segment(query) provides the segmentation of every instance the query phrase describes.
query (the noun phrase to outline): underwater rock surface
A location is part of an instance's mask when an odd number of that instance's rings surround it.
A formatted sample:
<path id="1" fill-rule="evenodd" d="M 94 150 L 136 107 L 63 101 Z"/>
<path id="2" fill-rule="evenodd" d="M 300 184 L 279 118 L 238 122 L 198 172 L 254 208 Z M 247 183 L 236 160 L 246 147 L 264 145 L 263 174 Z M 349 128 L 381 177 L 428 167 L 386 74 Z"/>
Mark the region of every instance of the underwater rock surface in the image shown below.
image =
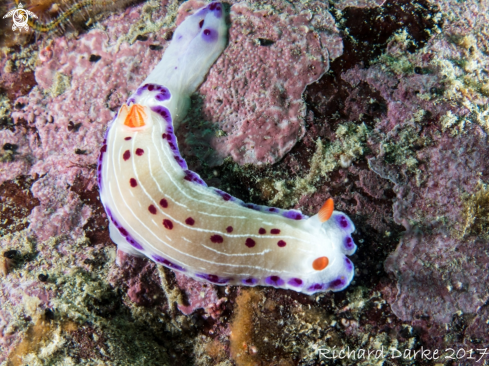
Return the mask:
<path id="1" fill-rule="evenodd" d="M 87 21 L 86 29 L 32 37 L 25 44 L 1 49 L 0 70 L 0 365 L 88 364 L 163 365 L 314 365 L 328 362 L 320 354 L 334 349 L 439 349 L 444 358 L 446 348 L 475 350 L 489 343 L 488 309 L 489 247 L 489 5 L 486 1 L 424 0 L 357 0 L 311 1 L 227 2 L 231 27 L 228 46 L 192 100 L 192 109 L 176 135 L 187 162 L 207 183 L 248 202 L 302 210 L 307 215 L 315 214 L 329 196 L 334 198 L 337 209 L 346 212 L 356 225 L 355 279 L 345 291 L 311 296 L 270 288 L 219 287 L 194 281 L 146 260 L 118 253 L 109 238 L 106 215 L 98 198 L 96 163 L 106 126 L 121 105 L 159 61 L 176 25 L 203 2 L 184 2 L 154 0 L 116 9 L 104 20 Z M 389 361 L 397 366 L 415 362 L 402 358 Z M 352 365 L 351 359 L 336 359 L 337 364 Z M 471 365 L 467 354 L 457 362 Z M 355 364 L 372 364 L 362 358 Z"/>

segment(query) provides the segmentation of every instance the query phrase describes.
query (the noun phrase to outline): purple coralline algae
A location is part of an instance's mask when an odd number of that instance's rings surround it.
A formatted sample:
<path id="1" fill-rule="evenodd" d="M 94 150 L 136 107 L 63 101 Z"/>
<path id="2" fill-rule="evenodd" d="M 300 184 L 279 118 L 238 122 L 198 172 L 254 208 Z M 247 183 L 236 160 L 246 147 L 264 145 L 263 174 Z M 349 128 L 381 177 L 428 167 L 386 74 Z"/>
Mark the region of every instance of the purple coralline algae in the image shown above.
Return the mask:
<path id="1" fill-rule="evenodd" d="M 260 6 L 252 6 L 246 3 L 235 3 L 230 10 L 229 44 L 212 69 L 199 91 L 204 95 L 201 108 L 204 118 L 212 122 L 217 136 L 210 140 L 219 161 L 228 156 L 240 164 L 254 164 L 273 163 L 281 159 L 305 133 L 306 106 L 301 96 L 307 85 L 316 81 L 329 69 L 329 61 L 338 57 L 342 52 L 342 42 L 333 18 L 328 11 L 328 6 L 322 2 L 314 1 L 306 5 L 299 3 L 292 5 L 286 3 Z M 190 133 L 194 133 L 195 119 L 193 115 L 189 122 Z M 201 144 L 206 144 L 203 138 Z"/>
<path id="2" fill-rule="evenodd" d="M 248 364 L 315 365 L 325 361 L 319 350 L 396 348 L 401 351 L 437 347 L 473 350 L 489 343 L 488 309 L 489 173 L 489 56 L 489 7 L 486 2 L 445 0 L 383 0 L 227 2 L 230 26 L 228 46 L 192 100 L 189 115 L 176 133 L 182 155 L 208 186 L 214 186 L 258 208 L 265 204 L 314 215 L 328 198 L 333 197 L 336 209 L 347 212 L 356 226 L 355 279 L 346 291 L 310 296 L 284 290 L 212 285 L 195 281 L 145 259 L 117 252 L 108 235 L 108 222 L 98 197 L 96 165 L 107 124 L 158 62 L 177 24 L 204 3 L 192 0 L 181 4 L 177 1 L 148 1 L 112 15 L 75 37 L 69 32 L 33 40 L 28 46 L 0 50 L 0 256 L 0 365 L 113 363 L 122 365 L 149 364 L 244 365 Z M 337 364 L 350 365 L 353 361 L 339 358 Z"/>

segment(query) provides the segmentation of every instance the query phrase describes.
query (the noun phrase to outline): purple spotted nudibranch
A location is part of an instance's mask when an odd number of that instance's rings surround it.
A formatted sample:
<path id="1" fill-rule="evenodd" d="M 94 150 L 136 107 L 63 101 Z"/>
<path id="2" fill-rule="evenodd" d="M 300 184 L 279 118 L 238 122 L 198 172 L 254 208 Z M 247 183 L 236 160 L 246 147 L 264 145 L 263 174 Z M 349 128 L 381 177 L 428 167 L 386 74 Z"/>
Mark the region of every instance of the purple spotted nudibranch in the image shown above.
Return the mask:
<path id="1" fill-rule="evenodd" d="M 227 39 L 227 27 L 221 3 L 213 2 L 189 17 L 176 29 L 174 36 L 161 61 L 138 89 L 121 108 L 107 130 L 98 165 L 98 180 L 102 201 L 110 221 L 110 236 L 120 250 L 137 255 L 144 255 L 158 263 L 197 279 L 220 285 L 274 286 L 310 294 L 321 291 L 339 291 L 348 286 L 354 275 L 353 263 L 345 256 L 355 253 L 356 247 L 350 234 L 356 229 L 346 214 L 334 210 L 332 198 L 327 201 L 316 216 L 308 217 L 297 211 L 247 204 L 216 188 L 208 187 L 198 174 L 188 170 L 186 162 L 180 155 L 174 131 L 184 116 L 189 103 L 189 97 L 199 86 L 210 68 L 225 48 Z"/>

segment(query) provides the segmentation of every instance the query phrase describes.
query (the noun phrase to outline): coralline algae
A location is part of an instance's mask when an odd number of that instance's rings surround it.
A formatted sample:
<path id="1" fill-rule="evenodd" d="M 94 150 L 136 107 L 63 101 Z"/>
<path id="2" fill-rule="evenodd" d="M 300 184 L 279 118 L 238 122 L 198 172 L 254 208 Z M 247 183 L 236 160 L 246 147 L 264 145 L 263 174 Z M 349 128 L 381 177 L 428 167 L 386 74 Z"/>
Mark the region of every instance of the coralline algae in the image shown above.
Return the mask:
<path id="1" fill-rule="evenodd" d="M 297 3 L 293 5 L 281 4 L 254 6 L 244 3 L 235 3 L 231 8 L 230 17 L 229 44 L 201 87 L 199 92 L 204 95 L 201 108 L 204 118 L 211 122 L 216 135 L 210 141 L 219 161 L 229 155 L 240 164 L 252 164 L 273 163 L 281 159 L 305 133 L 305 120 L 306 110 L 302 95 L 305 87 L 319 79 L 329 69 L 329 61 L 338 57 L 342 52 L 342 42 L 327 5 L 317 0 L 307 4 Z M 197 130 L 196 115 L 189 115 L 188 130 L 183 136 L 187 140 L 194 139 L 190 144 L 205 145 L 208 130 Z M 217 161 L 209 157 L 211 164 Z"/>
<path id="2" fill-rule="evenodd" d="M 489 182 L 487 162 L 488 49 L 487 4 L 479 1 L 346 1 L 331 2 L 257 3 L 230 2 L 231 44 L 193 100 L 194 112 L 177 134 L 190 165 L 198 166 L 206 181 L 266 204 L 280 194 L 285 209 L 294 207 L 313 214 L 329 196 L 337 197 L 337 207 L 353 216 L 358 232 L 354 239 L 363 241 L 353 260 L 357 266 L 355 280 L 344 293 L 311 297 L 270 288 L 252 293 L 234 287 L 217 288 L 159 272 L 154 265 L 138 258 L 118 258 L 108 238 L 106 220 L 97 197 L 95 167 L 104 129 L 116 110 L 158 62 L 174 27 L 184 16 L 177 14 L 178 2 L 148 2 L 114 15 L 72 40 L 66 34 L 26 47 L 20 52 L 6 50 L 0 60 L 0 135 L 2 220 L 0 288 L 0 363 L 21 354 L 29 364 L 44 363 L 84 364 L 91 360 L 124 364 L 164 364 L 191 363 L 202 365 L 252 362 L 313 365 L 319 362 L 318 350 L 344 347 L 415 349 L 419 346 L 476 348 L 488 342 L 487 307 L 487 216 L 485 185 Z M 241 164 L 249 162 L 262 166 L 241 168 L 235 164 L 207 169 L 207 163 L 217 164 L 228 155 Z M 282 61 L 280 54 L 297 60 L 293 66 Z M 188 1 L 183 8 L 197 8 L 200 3 Z M 275 125 L 275 119 L 291 121 L 287 126 Z M 241 325 L 256 332 L 247 334 L 239 331 Z M 234 68 L 238 58 L 245 74 Z M 304 186 L 296 185 L 291 178 L 303 180 Z M 266 140 L 264 130 L 277 135 Z M 469 219 L 470 211 L 481 216 Z"/>

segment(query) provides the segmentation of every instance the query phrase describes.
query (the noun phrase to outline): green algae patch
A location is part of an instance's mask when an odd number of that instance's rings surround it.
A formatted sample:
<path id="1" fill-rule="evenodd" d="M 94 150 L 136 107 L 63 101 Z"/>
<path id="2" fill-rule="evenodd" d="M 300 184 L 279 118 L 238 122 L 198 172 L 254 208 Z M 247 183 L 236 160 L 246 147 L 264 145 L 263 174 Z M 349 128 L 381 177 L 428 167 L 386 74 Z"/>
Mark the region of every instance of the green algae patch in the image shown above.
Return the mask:
<path id="1" fill-rule="evenodd" d="M 319 138 L 316 142 L 316 150 L 310 161 L 310 168 L 306 175 L 297 177 L 289 180 L 284 179 L 272 181 L 266 180 L 269 178 L 257 179 L 257 185 L 262 189 L 262 196 L 271 198 L 267 200 L 268 205 L 283 207 L 292 207 L 304 196 L 313 194 L 324 182 L 329 180 L 329 174 L 339 168 L 347 168 L 355 161 L 365 154 L 368 150 L 367 143 L 367 139 L 369 135 L 369 130 L 365 123 L 358 125 L 351 122 L 337 126 L 336 134 L 336 139 L 333 141 L 324 141 Z M 267 191 L 273 191 L 272 195 Z"/>
<path id="2" fill-rule="evenodd" d="M 462 238 L 468 236 L 475 236 L 485 240 L 489 240 L 489 185 L 480 182 L 478 191 L 464 199 L 464 205 L 462 214 L 464 221 L 464 226 L 458 236 Z"/>

